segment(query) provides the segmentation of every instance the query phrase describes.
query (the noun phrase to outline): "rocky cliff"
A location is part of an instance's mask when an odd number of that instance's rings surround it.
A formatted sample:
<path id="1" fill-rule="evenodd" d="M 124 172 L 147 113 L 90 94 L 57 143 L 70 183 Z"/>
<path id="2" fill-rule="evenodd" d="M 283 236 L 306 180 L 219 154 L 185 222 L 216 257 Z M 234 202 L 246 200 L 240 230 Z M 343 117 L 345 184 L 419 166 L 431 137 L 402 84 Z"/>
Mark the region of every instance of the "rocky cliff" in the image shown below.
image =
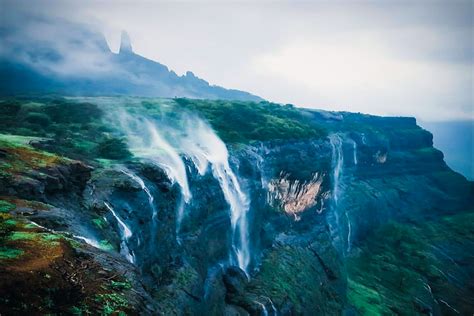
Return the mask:
<path id="1" fill-rule="evenodd" d="M 181 315 L 292 315 L 467 314 L 473 310 L 473 261 L 474 239 L 473 184 L 447 167 L 440 152 L 433 147 L 431 134 L 417 126 L 412 118 L 386 118 L 352 113 L 312 111 L 267 103 L 125 98 L 43 99 L 6 100 L 2 101 L 0 149 L 1 241 L 1 310 L 2 314 L 33 313 L 113 313 Z"/>

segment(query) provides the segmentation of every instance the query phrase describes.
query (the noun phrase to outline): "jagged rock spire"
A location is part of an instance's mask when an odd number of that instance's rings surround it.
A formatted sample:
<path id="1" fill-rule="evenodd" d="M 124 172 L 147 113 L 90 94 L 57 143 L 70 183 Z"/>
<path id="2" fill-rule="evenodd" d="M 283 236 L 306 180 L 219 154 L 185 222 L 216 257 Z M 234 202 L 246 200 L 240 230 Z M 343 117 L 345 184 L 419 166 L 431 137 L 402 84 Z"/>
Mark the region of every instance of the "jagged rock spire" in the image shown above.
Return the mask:
<path id="1" fill-rule="evenodd" d="M 127 53 L 133 53 L 133 50 L 131 44 L 130 38 L 127 32 L 126 31 L 122 31 L 121 36 L 121 42 L 119 54 Z"/>

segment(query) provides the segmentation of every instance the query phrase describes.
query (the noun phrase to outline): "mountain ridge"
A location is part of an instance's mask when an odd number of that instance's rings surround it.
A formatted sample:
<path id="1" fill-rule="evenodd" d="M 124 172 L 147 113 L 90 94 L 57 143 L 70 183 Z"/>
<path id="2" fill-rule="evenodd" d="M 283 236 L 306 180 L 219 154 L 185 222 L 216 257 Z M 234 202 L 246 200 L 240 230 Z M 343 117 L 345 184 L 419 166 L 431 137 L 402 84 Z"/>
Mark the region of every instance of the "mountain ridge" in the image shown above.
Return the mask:
<path id="1" fill-rule="evenodd" d="M 200 99 L 218 99 L 256 101 L 263 99 L 248 92 L 213 85 L 189 71 L 180 77 L 166 66 L 158 62 L 142 56 L 134 52 L 128 32 L 122 31 L 120 48 L 118 53 L 112 53 L 103 35 L 83 25 L 62 22 L 58 22 L 67 30 L 72 30 L 66 34 L 60 34 L 55 38 L 36 38 L 24 39 L 20 36 L 2 39 L 6 48 L 0 51 L 0 79 L 3 83 L 0 89 L 0 95 L 36 94 L 89 95 L 95 96 L 104 95 L 121 95 L 159 97 L 184 97 Z"/>

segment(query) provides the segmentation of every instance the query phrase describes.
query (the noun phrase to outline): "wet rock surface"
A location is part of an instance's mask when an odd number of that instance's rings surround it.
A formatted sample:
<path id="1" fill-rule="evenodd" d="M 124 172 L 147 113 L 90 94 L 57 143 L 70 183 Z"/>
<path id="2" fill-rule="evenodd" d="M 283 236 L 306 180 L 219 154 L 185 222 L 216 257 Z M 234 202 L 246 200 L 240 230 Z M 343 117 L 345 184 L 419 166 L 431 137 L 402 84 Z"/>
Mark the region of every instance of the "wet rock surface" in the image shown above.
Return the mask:
<path id="1" fill-rule="evenodd" d="M 164 166 L 145 159 L 85 163 L 50 155 L 37 148 L 1 148 L 1 162 L 10 164 L 0 176 L 1 219 L 0 242 L 2 314 L 95 312 L 155 315 L 253 315 L 430 314 L 467 313 L 474 305 L 472 283 L 474 275 L 471 265 L 474 246 L 472 223 L 473 184 L 447 167 L 440 152 L 433 148 L 431 134 L 417 127 L 413 118 L 382 118 L 346 113 L 307 112 L 310 119 L 329 128 L 340 141 L 332 143 L 330 137 L 303 140 L 261 141 L 229 146 L 229 165 L 249 199 L 248 236 L 251 259 L 246 273 L 229 259 L 236 251 L 229 202 L 217 177 L 210 168 L 202 175 L 189 157 L 183 157 L 192 199 L 184 202 L 179 185 Z M 181 208 L 185 214 L 178 226 L 178 213 Z M 22 164 L 12 164 L 15 158 Z M 32 302 L 24 308 L 22 302 Z"/>

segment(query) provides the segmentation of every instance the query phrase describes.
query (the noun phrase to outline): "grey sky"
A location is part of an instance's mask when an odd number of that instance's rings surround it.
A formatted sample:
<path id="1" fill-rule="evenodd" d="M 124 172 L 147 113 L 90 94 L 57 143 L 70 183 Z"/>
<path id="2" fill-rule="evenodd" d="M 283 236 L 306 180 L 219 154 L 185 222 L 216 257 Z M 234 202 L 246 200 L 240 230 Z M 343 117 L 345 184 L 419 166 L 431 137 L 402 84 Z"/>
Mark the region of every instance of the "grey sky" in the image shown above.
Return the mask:
<path id="1" fill-rule="evenodd" d="M 180 74 L 189 70 L 214 84 L 248 91 L 275 102 L 291 103 L 299 106 L 387 115 L 409 115 L 428 120 L 473 118 L 473 1 L 448 1 L 440 2 L 421 0 L 417 1 L 379 1 L 375 2 L 345 1 L 280 2 L 272 1 L 218 2 L 200 1 L 178 2 L 137 1 L 65 2 L 40 2 L 23 4 L 23 10 L 38 14 L 52 15 L 94 24 L 103 31 L 113 51 L 118 51 L 120 32 L 124 28 L 130 35 L 134 49 L 137 53 L 165 64 Z"/>

